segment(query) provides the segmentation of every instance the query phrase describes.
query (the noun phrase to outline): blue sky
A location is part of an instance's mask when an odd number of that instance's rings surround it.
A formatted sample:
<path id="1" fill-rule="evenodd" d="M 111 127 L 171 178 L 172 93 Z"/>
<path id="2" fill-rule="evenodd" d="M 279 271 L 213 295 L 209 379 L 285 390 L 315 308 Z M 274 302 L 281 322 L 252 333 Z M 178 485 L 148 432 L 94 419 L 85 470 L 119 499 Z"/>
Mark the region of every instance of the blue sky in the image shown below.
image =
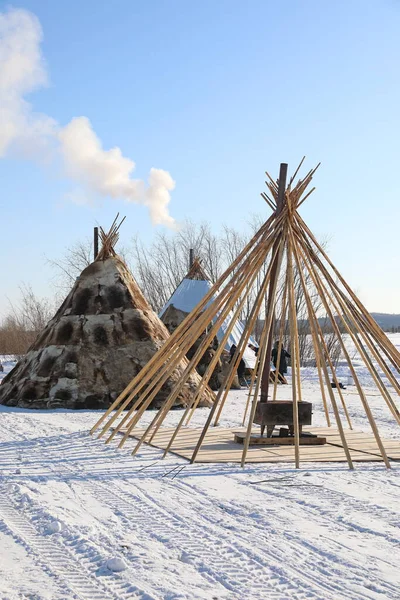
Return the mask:
<path id="1" fill-rule="evenodd" d="M 35 13 L 44 31 L 42 48 L 50 84 L 26 97 L 36 111 L 50 115 L 64 127 L 73 117 L 87 116 L 106 150 L 115 146 L 136 163 L 135 176 L 146 180 L 151 166 L 169 171 L 176 183 L 169 209 L 174 219 L 210 220 L 216 232 L 223 224 L 243 228 L 251 214 L 269 212 L 258 194 L 264 189 L 264 169 L 276 175 L 281 161 L 294 168 L 305 153 L 308 168 L 322 161 L 314 182 L 317 189 L 300 211 L 319 238 L 329 237 L 330 256 L 370 310 L 400 313 L 399 253 L 400 185 L 398 176 L 400 107 L 400 2 L 396 0 L 299 1 L 223 0 L 192 2 L 178 0 L 138 2 L 131 0 L 63 2 L 32 0 L 13 5 Z M 7 311 L 7 298 L 16 299 L 21 282 L 31 283 L 38 295 L 51 295 L 52 274 L 45 257 L 58 258 L 70 243 L 90 235 L 96 222 L 107 226 L 118 211 L 127 216 L 120 239 L 125 244 L 137 232 L 147 242 L 158 229 L 152 225 L 146 207 L 102 198 L 93 206 L 77 206 L 65 198 L 78 187 L 65 176 L 58 164 L 42 165 L 35 161 L 7 156 L 0 161 L 2 245 L 0 313 Z M 10 5 L 0 2 L 2 12 Z"/>

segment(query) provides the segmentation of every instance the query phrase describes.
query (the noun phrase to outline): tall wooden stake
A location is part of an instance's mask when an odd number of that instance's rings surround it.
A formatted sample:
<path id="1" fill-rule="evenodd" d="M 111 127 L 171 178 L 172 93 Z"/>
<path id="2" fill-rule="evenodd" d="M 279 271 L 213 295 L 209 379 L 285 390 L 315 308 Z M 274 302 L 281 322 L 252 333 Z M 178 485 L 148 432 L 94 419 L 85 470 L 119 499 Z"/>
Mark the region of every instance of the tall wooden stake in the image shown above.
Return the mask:
<path id="1" fill-rule="evenodd" d="M 267 345 L 265 359 L 261 379 L 260 402 L 267 402 L 268 398 L 271 355 L 275 324 L 275 315 L 273 315 Z M 287 173 L 288 165 L 285 163 L 281 163 L 279 176 L 276 214 L 277 216 L 282 212 L 285 202 L 285 196 Z M 267 314 L 272 310 L 271 304 L 274 300 L 275 294 L 271 293 L 277 286 L 277 280 L 279 276 L 279 270 L 278 268 L 279 258 L 277 254 L 272 268 L 268 296 L 268 303 Z M 274 246 L 274 252 L 279 244 L 279 239 L 277 239 Z"/>
<path id="2" fill-rule="evenodd" d="M 99 252 L 99 231 L 98 227 L 94 227 L 94 260 L 96 259 Z"/>

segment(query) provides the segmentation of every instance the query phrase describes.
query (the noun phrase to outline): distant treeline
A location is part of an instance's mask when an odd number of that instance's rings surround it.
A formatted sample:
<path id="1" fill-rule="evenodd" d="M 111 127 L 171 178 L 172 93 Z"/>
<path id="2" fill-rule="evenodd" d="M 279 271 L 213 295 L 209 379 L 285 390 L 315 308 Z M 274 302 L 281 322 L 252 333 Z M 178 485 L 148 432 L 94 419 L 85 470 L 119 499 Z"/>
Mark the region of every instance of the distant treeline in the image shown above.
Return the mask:
<path id="1" fill-rule="evenodd" d="M 382 329 L 386 332 L 396 333 L 400 333 L 400 314 L 394 314 L 380 313 L 373 312 L 371 315 Z"/>

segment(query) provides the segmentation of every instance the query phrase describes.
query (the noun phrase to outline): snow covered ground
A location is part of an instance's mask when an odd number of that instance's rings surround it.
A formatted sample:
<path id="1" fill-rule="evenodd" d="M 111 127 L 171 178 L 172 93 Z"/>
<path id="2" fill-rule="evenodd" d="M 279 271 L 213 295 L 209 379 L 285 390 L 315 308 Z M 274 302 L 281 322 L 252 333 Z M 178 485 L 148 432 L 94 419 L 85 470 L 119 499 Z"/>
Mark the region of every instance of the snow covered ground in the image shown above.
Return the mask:
<path id="1" fill-rule="evenodd" d="M 399 541 L 400 511 L 400 464 L 387 471 L 378 463 L 356 463 L 354 473 L 344 464 L 303 464 L 299 472 L 290 465 L 249 465 L 243 470 L 237 465 L 192 465 L 174 456 L 161 461 L 159 450 L 142 446 L 139 457 L 131 458 L 128 446 L 119 451 L 88 435 L 88 430 L 102 413 L 70 411 L 30 411 L 0 407 L 0 599 L 59 599 L 226 600 L 379 600 L 400 598 Z M 378 394 L 371 387 L 369 399 L 383 436 L 398 437 L 398 429 Z M 314 402 L 314 424 L 324 424 L 314 369 L 304 369 L 304 394 Z M 236 426 L 240 423 L 246 393 L 232 392 L 220 426 Z M 355 388 L 347 388 L 346 395 L 354 427 L 369 431 Z M 192 424 L 202 424 L 207 414 L 207 409 L 199 409 Z M 367 386 L 370 382 L 360 364 L 359 372 Z M 169 421 L 176 422 L 182 413 L 174 410 Z M 279 388 L 280 397 L 288 397 L 288 387 Z M 13 365 L 5 360 L 6 371 Z M 393 339 L 400 346 L 400 335 Z"/>

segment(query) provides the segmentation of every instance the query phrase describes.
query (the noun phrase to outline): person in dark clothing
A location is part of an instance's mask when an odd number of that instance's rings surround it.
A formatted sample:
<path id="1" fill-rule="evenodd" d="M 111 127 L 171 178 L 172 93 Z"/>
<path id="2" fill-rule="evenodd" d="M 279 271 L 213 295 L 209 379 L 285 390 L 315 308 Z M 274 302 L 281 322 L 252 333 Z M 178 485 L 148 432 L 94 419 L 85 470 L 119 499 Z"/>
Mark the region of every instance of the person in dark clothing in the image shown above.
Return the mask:
<path id="1" fill-rule="evenodd" d="M 239 363 L 238 367 L 237 368 L 237 373 L 239 380 L 240 384 L 244 379 L 245 371 L 245 363 L 243 359 L 244 358 L 242 358 Z M 232 362 L 234 356 L 237 348 L 238 347 L 234 344 L 233 343 L 230 349 L 230 361 L 228 362 Z"/>
<path id="2" fill-rule="evenodd" d="M 257 356 L 259 351 L 259 347 L 256 346 L 252 344 L 249 344 L 249 346 L 253 351 L 255 355 L 256 356 Z"/>
<path id="3" fill-rule="evenodd" d="M 287 373 L 287 358 L 290 358 L 290 355 L 282 346 L 280 355 L 279 366 L 277 367 L 278 356 L 279 346 L 279 341 L 276 341 L 272 350 L 271 355 L 272 361 L 275 367 L 278 368 L 279 374 L 283 375 Z"/>

